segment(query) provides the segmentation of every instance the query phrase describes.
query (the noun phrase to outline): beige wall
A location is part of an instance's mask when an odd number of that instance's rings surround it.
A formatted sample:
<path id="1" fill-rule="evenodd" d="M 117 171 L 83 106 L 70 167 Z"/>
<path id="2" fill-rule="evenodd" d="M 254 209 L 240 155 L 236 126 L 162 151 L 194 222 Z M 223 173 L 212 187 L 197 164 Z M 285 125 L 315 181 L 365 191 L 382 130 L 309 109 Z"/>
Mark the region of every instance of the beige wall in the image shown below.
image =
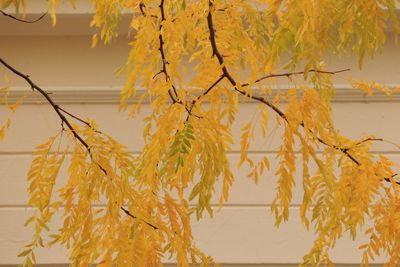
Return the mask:
<path id="1" fill-rule="evenodd" d="M 128 119 L 126 114 L 117 112 L 118 90 L 123 82 L 123 77 L 115 78 L 114 71 L 123 64 L 127 53 L 127 37 L 122 36 L 109 47 L 100 46 L 90 50 L 90 30 L 85 29 L 90 16 L 65 9 L 59 20 L 58 29 L 50 29 L 46 20 L 26 30 L 26 25 L 11 22 L 0 16 L 0 55 L 7 61 L 30 76 L 47 90 L 53 91 L 53 97 L 64 103 L 67 110 L 83 117 L 91 116 L 97 120 L 102 130 L 109 133 L 128 146 L 130 152 L 138 154 L 143 144 L 141 131 L 143 124 L 140 120 L 150 109 L 144 105 L 143 112 L 138 118 Z M 278 229 L 274 228 L 274 220 L 269 211 L 275 188 L 273 172 L 262 178 L 258 186 L 246 178 L 247 169 L 243 168 L 235 173 L 236 182 L 233 186 L 229 203 L 211 220 L 207 218 L 193 224 L 198 246 L 221 262 L 240 265 L 222 265 L 227 266 L 272 266 L 277 263 L 280 267 L 298 263 L 312 243 L 313 233 L 308 232 L 301 226 L 298 213 L 301 200 L 301 186 L 295 188 L 290 221 Z M 13 116 L 13 124 L 4 142 L 0 143 L 0 265 L 20 263 L 16 256 L 20 248 L 30 240 L 31 229 L 23 227 L 23 223 L 32 211 L 27 205 L 26 182 L 25 175 L 30 163 L 32 149 L 59 128 L 59 121 L 50 108 L 31 97 Z M 398 118 L 400 114 L 399 97 L 389 101 L 379 96 L 370 99 L 347 88 L 346 76 L 352 75 L 391 84 L 400 84 L 400 51 L 390 37 L 383 54 L 367 64 L 362 72 L 356 70 L 357 60 L 352 58 L 336 59 L 332 57 L 328 58 L 334 68 L 354 68 L 350 74 L 339 75 L 336 82 L 341 89 L 333 106 L 334 119 L 341 132 L 355 138 L 370 133 L 400 143 Z M 367 240 L 361 235 L 354 243 L 346 236 L 331 253 L 336 263 L 354 264 L 360 261 L 359 245 Z M 270 141 L 265 142 L 257 135 L 250 157 L 256 158 L 266 155 L 271 159 L 272 170 L 276 163 L 274 158 L 280 136 L 279 129 L 271 137 Z M 237 122 L 234 126 L 236 142 L 229 156 L 234 166 L 238 158 L 238 137 L 243 122 L 253 114 L 257 106 L 253 103 L 241 104 Z M 38 262 L 44 264 L 66 263 L 65 250 L 58 248 L 50 250 L 43 249 L 38 251 Z M 375 153 L 384 153 L 399 163 L 399 149 L 380 143 L 374 149 Z M 24 90 L 25 83 L 10 75 L 15 90 Z M 0 67 L 0 78 L 7 72 Z M 216 208 L 218 196 L 213 201 Z M 35 7 L 38 14 L 41 8 Z M 5 116 L 3 110 L 0 119 Z"/>

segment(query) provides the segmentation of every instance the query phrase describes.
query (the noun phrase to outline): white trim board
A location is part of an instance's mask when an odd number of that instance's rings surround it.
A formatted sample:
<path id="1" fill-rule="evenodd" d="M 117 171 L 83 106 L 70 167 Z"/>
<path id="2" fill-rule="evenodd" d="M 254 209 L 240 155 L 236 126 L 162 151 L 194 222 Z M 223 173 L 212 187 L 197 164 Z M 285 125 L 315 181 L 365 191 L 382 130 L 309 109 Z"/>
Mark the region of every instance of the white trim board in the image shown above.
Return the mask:
<path id="1" fill-rule="evenodd" d="M 120 91 L 122 86 L 112 86 L 108 87 L 42 87 L 51 94 L 51 98 L 58 104 L 118 104 L 120 101 Z M 400 94 L 395 94 L 390 98 L 382 93 L 376 93 L 372 96 L 368 96 L 364 93 L 358 90 L 354 89 L 349 85 L 337 85 L 336 94 L 332 102 L 396 102 L 400 101 Z M 15 101 L 25 94 L 28 94 L 23 104 L 46 104 L 47 102 L 40 94 L 29 90 L 28 87 L 12 87 L 9 101 L 13 102 Z M 132 100 L 132 102 L 137 102 L 138 98 L 144 93 L 144 89 L 138 89 L 136 96 Z M 272 95 L 274 95 L 278 92 L 283 92 L 287 90 L 287 88 L 282 87 L 272 90 Z M 397 85 L 389 85 L 392 86 L 399 86 Z"/>

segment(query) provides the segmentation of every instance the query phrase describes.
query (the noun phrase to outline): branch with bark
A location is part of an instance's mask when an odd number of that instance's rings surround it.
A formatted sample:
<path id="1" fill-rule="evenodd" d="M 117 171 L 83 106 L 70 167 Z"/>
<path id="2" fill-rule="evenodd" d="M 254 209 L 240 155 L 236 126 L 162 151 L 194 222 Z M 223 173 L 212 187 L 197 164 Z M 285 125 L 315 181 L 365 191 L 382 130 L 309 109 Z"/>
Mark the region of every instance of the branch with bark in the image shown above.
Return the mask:
<path id="1" fill-rule="evenodd" d="M 63 113 L 63 109 L 62 109 L 52 100 L 50 96 L 47 92 L 37 85 L 30 79 L 29 75 L 24 74 L 13 67 L 6 62 L 1 58 L 0 57 L 0 61 L 5 67 L 18 76 L 24 79 L 30 86 L 33 91 L 36 91 L 44 97 L 54 110 L 64 125 L 65 124 L 69 128 L 74 136 L 87 150 L 91 158 L 92 156 L 91 149 L 89 146 L 77 132 L 73 127 L 69 120 L 67 119 Z M 84 120 L 78 119 L 82 122 Z M 84 123 L 88 124 L 87 122 Z"/>
<path id="2" fill-rule="evenodd" d="M 70 130 L 75 138 L 85 147 L 92 161 L 94 160 L 91 149 L 87 142 L 83 140 L 83 139 L 77 132 L 72 125 L 70 121 L 66 118 L 65 114 L 77 120 L 93 129 L 91 125 L 86 121 L 60 107 L 59 105 L 55 103 L 47 92 L 35 83 L 33 81 L 30 76 L 23 73 L 15 68 L 9 64 L 2 58 L 0 58 L 0 63 L 13 73 L 22 78 L 29 84 L 32 90 L 37 92 L 43 96 L 47 101 L 56 113 L 59 118 L 60 118 L 62 125 L 66 125 Z M 125 214 L 134 219 L 138 218 L 135 216 L 128 210 L 121 206 L 120 208 Z M 102 167 L 97 161 L 96 164 L 107 177 L 107 172 L 103 166 Z M 152 224 L 148 222 L 143 220 L 147 225 L 151 227 L 155 230 L 159 229 Z M 98 133 L 102 133 L 96 130 L 94 130 Z"/>
<path id="3" fill-rule="evenodd" d="M 47 14 L 47 12 L 42 14 L 42 15 L 37 18 L 32 20 L 28 20 L 22 19 L 10 14 L 5 12 L 2 10 L 0 10 L 0 13 L 4 16 L 12 19 L 19 22 L 30 24 L 35 23 L 43 19 Z"/>
<path id="4" fill-rule="evenodd" d="M 162 66 L 162 70 L 158 73 L 163 73 L 165 77 L 165 80 L 168 84 L 171 80 L 171 78 L 167 70 L 167 64 L 169 64 L 167 60 L 165 55 L 164 44 L 165 44 L 164 39 L 162 33 L 163 28 L 163 24 L 166 19 L 165 17 L 164 4 L 164 0 L 161 0 L 159 7 L 161 16 L 159 28 L 159 33 L 158 37 L 159 41 L 159 50 L 161 58 Z M 173 84 L 171 84 L 171 88 L 168 89 L 168 93 L 173 103 L 177 103 L 184 104 L 179 99 L 176 88 Z"/>
<path id="5" fill-rule="evenodd" d="M 209 0 L 209 8 L 207 18 L 207 24 L 209 31 L 209 39 L 212 50 L 212 56 L 217 58 L 222 70 L 222 76 L 215 82 L 199 97 L 193 102 L 192 107 L 193 107 L 197 100 L 206 95 L 214 88 L 225 78 L 229 81 L 235 91 L 247 97 L 257 101 L 269 107 L 288 124 L 288 120 L 284 112 L 275 105 L 263 97 L 250 95 L 245 91 L 238 88 L 238 84 L 229 71 L 225 64 L 223 55 L 219 51 L 217 44 L 213 19 L 213 2 Z M 353 162 L 360 167 L 361 163 L 356 158 L 349 153 L 349 148 L 345 148 L 335 145 L 327 143 L 327 142 L 319 137 L 314 135 L 315 139 L 320 143 L 324 145 L 332 148 L 341 152 Z M 269 78 L 280 77 L 289 77 L 293 75 L 297 75 L 304 74 L 304 72 L 292 72 L 294 73 L 286 72 L 288 73 L 274 74 L 270 74 L 255 80 L 255 84 Z M 339 73 L 348 71 L 351 69 L 346 69 L 335 71 L 325 71 L 312 69 L 308 72 L 313 72 L 333 75 Z M 383 141 L 383 139 L 377 138 L 368 138 L 356 144 L 358 145 L 365 142 L 372 141 Z M 395 177 L 397 173 L 390 178 L 384 177 L 383 180 L 390 182 L 391 178 Z M 239 85 L 242 87 L 250 86 L 249 82 Z M 305 128 L 304 122 L 300 122 L 300 126 Z M 394 182 L 399 185 L 400 185 L 400 182 Z"/>

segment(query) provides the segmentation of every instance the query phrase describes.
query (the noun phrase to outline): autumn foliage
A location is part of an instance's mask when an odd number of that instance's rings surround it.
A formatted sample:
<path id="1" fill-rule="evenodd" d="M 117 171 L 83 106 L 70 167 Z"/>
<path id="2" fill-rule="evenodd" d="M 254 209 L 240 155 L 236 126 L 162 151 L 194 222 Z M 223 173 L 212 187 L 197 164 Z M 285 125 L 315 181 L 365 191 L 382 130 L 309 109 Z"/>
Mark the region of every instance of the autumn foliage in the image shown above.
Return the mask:
<path id="1" fill-rule="evenodd" d="M 30 203 L 37 211 L 25 224 L 33 224 L 33 239 L 20 254 L 28 267 L 35 262 L 35 248 L 58 243 L 68 248 L 72 266 L 87 266 L 96 263 L 100 266 L 159 266 L 164 256 L 171 255 L 181 267 L 197 262 L 202 266 L 214 265 L 214 260 L 196 247 L 191 230 L 191 220 L 200 219 L 207 213 L 212 217 L 211 197 L 219 193 L 221 206 L 228 200 L 230 188 L 235 178 L 227 155 L 233 143 L 232 128 L 241 101 L 259 102 L 259 112 L 243 126 L 240 141 L 240 166 L 247 164 L 252 170 L 248 176 L 256 182 L 266 175 L 277 175 L 276 193 L 271 209 L 278 225 L 288 220 L 296 174 L 302 173 L 303 199 L 300 209 L 302 224 L 315 233 L 315 242 L 301 263 L 306 266 L 330 263 L 329 252 L 343 235 L 367 234 L 371 241 L 359 248 L 365 252 L 361 262 L 366 265 L 377 255 L 386 254 L 388 267 L 400 265 L 400 188 L 394 163 L 382 155 L 374 156 L 370 151 L 373 142 L 386 142 L 382 138 L 363 136 L 354 141 L 337 132 L 331 113 L 331 101 L 336 93 L 332 77 L 348 70 L 329 70 L 322 61 L 325 53 L 358 53 L 360 68 L 366 55 L 372 56 L 382 48 L 389 23 L 395 31 L 399 31 L 394 0 L 251 0 L 193 0 L 93 0 L 94 14 L 91 26 L 99 28 L 92 40 L 93 47 L 99 42 L 110 43 L 118 34 L 119 23 L 123 15 L 130 15 L 131 49 L 122 72 L 128 76 L 121 93 L 120 109 L 135 117 L 144 101 L 150 101 L 152 113 L 145 118 L 146 126 L 143 130 L 144 146 L 139 156 L 129 155 L 123 145 L 101 130 L 93 119 L 81 119 L 58 106 L 34 81 L 1 58 L 2 65 L 25 80 L 30 87 L 46 98 L 62 122 L 63 128 L 36 148 L 35 156 L 28 174 Z M 282 131 L 282 140 L 278 154 L 279 166 L 271 170 L 267 157 L 256 163 L 248 155 L 256 130 L 267 140 L 272 120 Z M 272 94 L 271 83 L 277 76 L 290 79 L 298 75 L 304 81 L 279 94 Z M 353 87 L 371 94 L 377 89 L 390 96 L 400 89 L 352 80 Z M 50 222 L 55 215 L 63 217 L 63 223 L 56 232 L 48 233 Z M 57 181 L 60 168 L 64 163 L 68 169 L 67 183 L 59 185 Z M 57 0 L 49 0 L 49 11 L 55 24 Z M 3 9 L 9 5 L 24 7 L 25 1 L 3 1 Z M 3 104 L 15 109 L 7 100 L 7 86 L 3 91 Z M 0 139 L 10 124 L 8 120 L 0 131 Z M 195 74 L 186 78 L 189 64 Z M 137 88 L 144 88 L 146 93 L 136 96 Z M 132 97 L 139 97 L 140 102 L 131 104 Z M 216 188 L 216 181 L 222 179 L 222 188 Z M 318 167 L 314 173 L 309 169 L 312 164 Z M 371 227 L 363 228 L 367 221 L 372 221 Z M 70 160 L 66 161 L 66 153 L 70 153 Z M 303 166 L 297 170 L 296 162 Z"/>

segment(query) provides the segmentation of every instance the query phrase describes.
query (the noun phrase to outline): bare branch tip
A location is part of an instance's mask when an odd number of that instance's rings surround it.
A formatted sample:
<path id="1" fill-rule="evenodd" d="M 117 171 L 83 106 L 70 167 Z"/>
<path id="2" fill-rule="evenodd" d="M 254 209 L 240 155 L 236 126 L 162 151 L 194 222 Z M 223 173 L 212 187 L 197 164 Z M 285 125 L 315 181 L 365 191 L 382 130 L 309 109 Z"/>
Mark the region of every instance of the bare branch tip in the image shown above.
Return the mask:
<path id="1" fill-rule="evenodd" d="M 43 13 L 41 16 L 36 19 L 32 20 L 27 20 L 18 18 L 13 15 L 7 13 L 2 10 L 0 10 L 0 13 L 4 16 L 8 17 L 16 21 L 24 23 L 29 23 L 29 24 L 38 22 L 39 21 L 43 19 L 47 14 L 47 12 Z"/>

